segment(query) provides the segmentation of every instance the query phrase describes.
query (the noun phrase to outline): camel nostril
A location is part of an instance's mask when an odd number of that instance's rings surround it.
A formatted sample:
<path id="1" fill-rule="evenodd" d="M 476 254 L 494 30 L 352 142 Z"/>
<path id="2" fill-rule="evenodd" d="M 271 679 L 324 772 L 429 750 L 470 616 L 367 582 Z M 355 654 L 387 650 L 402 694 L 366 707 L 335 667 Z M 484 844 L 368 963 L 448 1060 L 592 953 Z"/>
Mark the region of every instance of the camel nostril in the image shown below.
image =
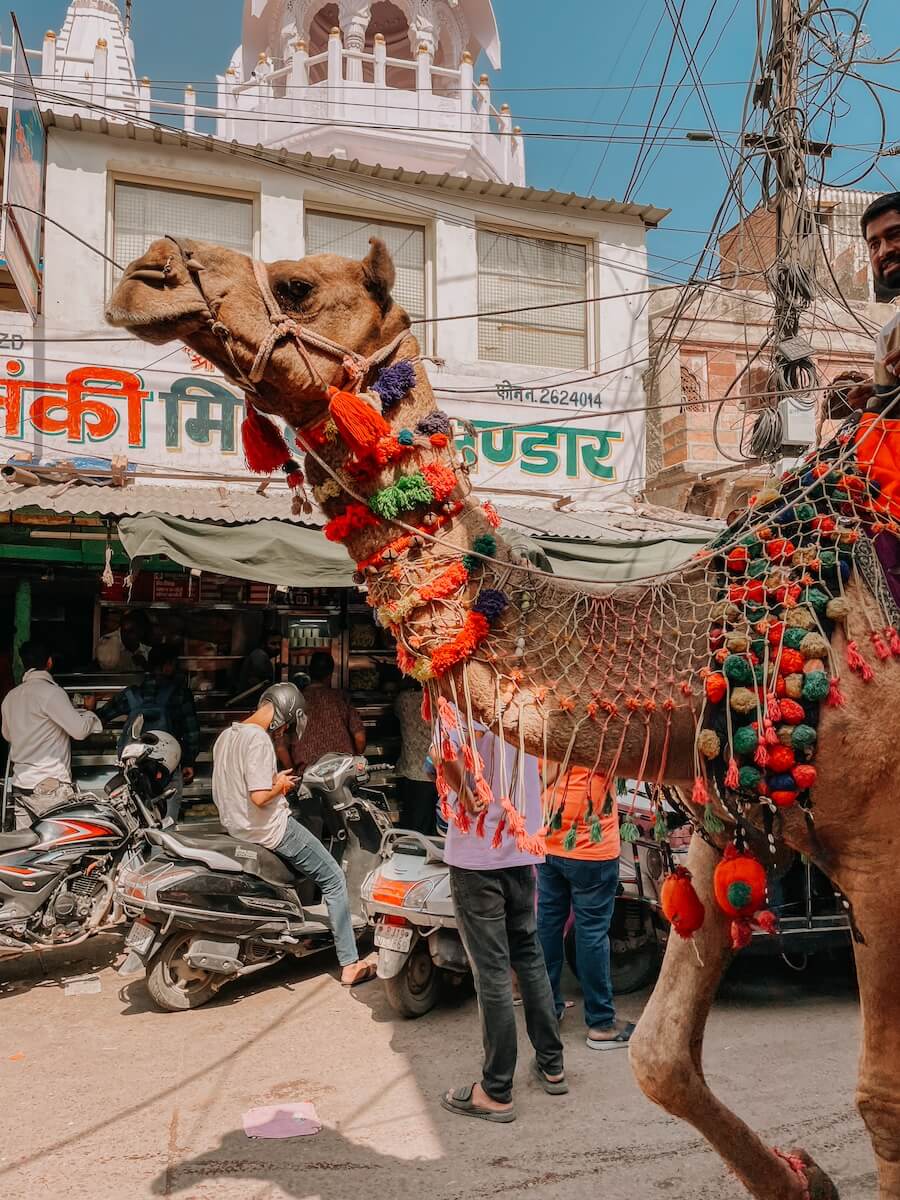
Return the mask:
<path id="1" fill-rule="evenodd" d="M 171 273 L 163 268 L 148 268 L 136 269 L 127 273 L 124 277 L 124 281 L 139 280 L 156 283 L 164 283 Z"/>

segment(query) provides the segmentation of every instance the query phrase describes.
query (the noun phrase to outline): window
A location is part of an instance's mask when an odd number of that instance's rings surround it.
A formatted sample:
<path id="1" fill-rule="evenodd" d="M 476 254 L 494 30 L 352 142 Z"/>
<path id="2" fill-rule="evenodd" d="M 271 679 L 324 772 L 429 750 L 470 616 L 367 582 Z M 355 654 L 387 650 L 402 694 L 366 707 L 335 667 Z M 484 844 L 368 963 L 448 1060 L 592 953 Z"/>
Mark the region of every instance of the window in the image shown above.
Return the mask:
<path id="1" fill-rule="evenodd" d="M 584 367 L 587 363 L 587 250 L 585 245 L 478 230 L 477 237 L 478 269 L 478 307 L 480 313 L 516 309 L 523 310 L 493 317 L 483 315 L 478 321 L 480 359 L 564 368 Z M 557 308 L 528 308 L 568 301 L 582 301 Z"/>
<path id="2" fill-rule="evenodd" d="M 382 237 L 390 252 L 395 265 L 396 279 L 393 295 L 396 302 L 406 310 L 412 320 L 421 320 L 426 316 L 425 285 L 425 230 L 420 227 L 371 220 L 367 218 L 308 211 L 306 215 L 306 254 L 331 253 L 355 259 L 363 259 L 369 251 L 369 238 Z"/>
<path id="3" fill-rule="evenodd" d="M 250 255 L 253 250 L 253 203 L 250 199 L 116 181 L 114 196 L 114 241 L 112 257 L 123 265 L 144 253 L 151 242 L 169 233 L 216 243 Z"/>

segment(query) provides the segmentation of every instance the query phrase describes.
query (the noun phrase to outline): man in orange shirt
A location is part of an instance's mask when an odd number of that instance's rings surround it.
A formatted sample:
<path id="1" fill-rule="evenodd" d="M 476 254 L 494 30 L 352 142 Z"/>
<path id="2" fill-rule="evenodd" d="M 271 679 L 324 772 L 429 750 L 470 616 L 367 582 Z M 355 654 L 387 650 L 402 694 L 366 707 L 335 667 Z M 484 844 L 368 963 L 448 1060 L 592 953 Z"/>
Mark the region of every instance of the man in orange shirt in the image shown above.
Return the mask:
<path id="1" fill-rule="evenodd" d="M 609 934 L 618 884 L 620 844 L 617 807 L 605 779 L 583 767 L 572 767 L 562 776 L 555 765 L 544 763 L 544 811 L 561 812 L 547 838 L 545 861 L 538 865 L 538 931 L 559 1017 L 565 1009 L 561 991 L 564 929 L 570 914 L 574 909 L 578 973 L 583 993 L 588 1047 L 602 1051 L 627 1045 L 635 1025 L 616 1020 L 611 981 Z"/>

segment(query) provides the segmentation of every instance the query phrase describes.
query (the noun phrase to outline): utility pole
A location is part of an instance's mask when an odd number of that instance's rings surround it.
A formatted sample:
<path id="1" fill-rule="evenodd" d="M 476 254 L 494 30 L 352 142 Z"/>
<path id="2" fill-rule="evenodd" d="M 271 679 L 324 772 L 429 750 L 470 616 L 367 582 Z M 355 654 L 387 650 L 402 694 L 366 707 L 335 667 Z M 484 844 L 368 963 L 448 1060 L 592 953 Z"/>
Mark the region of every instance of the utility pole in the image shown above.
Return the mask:
<path id="1" fill-rule="evenodd" d="M 778 144 L 774 156 L 777 189 L 776 206 L 776 262 L 782 262 L 790 253 L 791 242 L 797 245 L 802 207 L 800 192 L 805 175 L 801 133 L 797 111 L 799 60 L 798 32 L 799 26 L 799 0 L 772 0 L 773 47 L 775 52 L 776 98 L 778 126 Z"/>

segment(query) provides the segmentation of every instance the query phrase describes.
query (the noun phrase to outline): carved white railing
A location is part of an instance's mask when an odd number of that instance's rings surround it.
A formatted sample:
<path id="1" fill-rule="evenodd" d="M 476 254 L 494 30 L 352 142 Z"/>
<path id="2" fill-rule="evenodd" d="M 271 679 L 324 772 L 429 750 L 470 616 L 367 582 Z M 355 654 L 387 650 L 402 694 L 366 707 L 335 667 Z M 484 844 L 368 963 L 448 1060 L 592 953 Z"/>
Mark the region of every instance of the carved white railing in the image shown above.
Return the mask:
<path id="1" fill-rule="evenodd" d="M 288 63 L 277 68 L 262 54 L 252 79 L 241 83 L 231 67 L 217 84 L 217 104 L 199 104 L 193 86 L 187 85 L 182 99 L 172 100 L 153 95 L 150 81 L 144 77 L 133 89 L 123 89 L 108 77 L 107 44 L 99 39 L 91 58 L 58 54 L 55 35 L 47 33 L 41 50 L 26 52 L 39 68 L 34 75 L 42 105 L 60 112 L 78 111 L 85 116 L 103 116 L 112 121 L 159 118 L 194 132 L 198 118 L 212 118 L 217 136 L 251 145 L 302 144 L 303 133 L 326 123 L 354 130 L 417 132 L 424 140 L 477 149 L 502 182 L 524 184 L 524 138 L 513 124 L 508 106 L 494 107 L 487 75 L 475 81 L 471 56 L 466 52 L 458 68 L 435 66 L 431 49 L 423 42 L 413 59 L 389 58 L 383 35 L 376 34 L 372 52 L 344 47 L 339 29 L 333 29 L 323 52 L 311 56 L 304 41 L 293 42 Z M 0 61 L 6 71 L 10 47 L 0 44 Z M 396 77 L 409 77 L 409 86 L 398 85 Z"/>

